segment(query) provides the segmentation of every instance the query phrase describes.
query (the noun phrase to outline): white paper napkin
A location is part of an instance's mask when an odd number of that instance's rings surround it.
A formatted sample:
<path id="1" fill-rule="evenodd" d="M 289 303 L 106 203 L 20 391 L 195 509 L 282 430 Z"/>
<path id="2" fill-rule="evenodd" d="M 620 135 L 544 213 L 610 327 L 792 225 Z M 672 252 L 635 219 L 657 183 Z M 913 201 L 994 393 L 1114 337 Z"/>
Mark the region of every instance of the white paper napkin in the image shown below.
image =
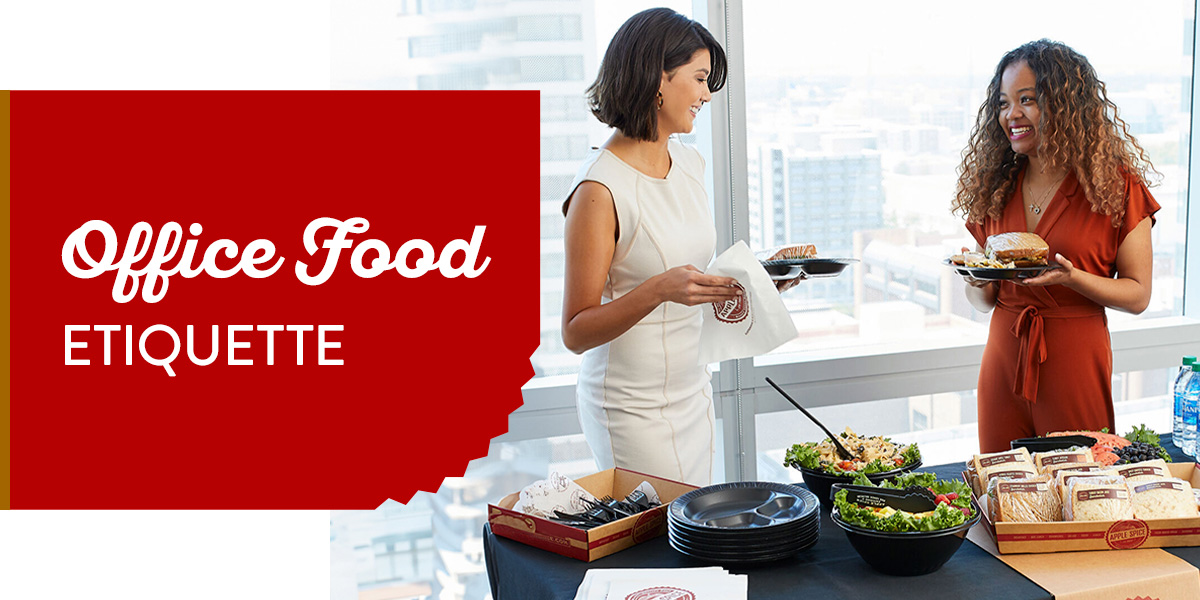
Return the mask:
<path id="1" fill-rule="evenodd" d="M 748 579 L 746 575 L 717 574 L 685 577 L 676 574 L 671 577 L 665 577 L 657 580 L 635 581 L 622 580 L 610 582 L 606 600 L 747 600 Z"/>
<path id="2" fill-rule="evenodd" d="M 764 355 L 797 336 L 797 331 L 774 283 L 744 241 L 739 241 L 715 259 L 705 274 L 735 278 L 744 291 L 738 299 L 705 305 L 699 352 L 699 364 Z"/>
<path id="3" fill-rule="evenodd" d="M 635 489 L 635 491 L 641 491 L 652 504 L 661 504 L 661 500 L 654 487 L 647 481 L 642 481 Z"/>
<path id="4" fill-rule="evenodd" d="M 583 500 L 596 501 L 595 497 L 570 479 L 557 472 L 552 472 L 547 479 L 534 482 L 520 491 L 518 500 L 512 509 L 543 518 L 553 518 L 555 509 L 567 513 L 579 513 L 588 510 L 588 505 Z"/>
<path id="5" fill-rule="evenodd" d="M 575 600 L 607 600 L 610 588 L 613 582 L 644 583 L 650 585 L 663 581 L 694 581 L 698 579 L 704 581 L 711 577 L 725 577 L 729 576 L 726 570 L 718 566 L 710 567 L 677 568 L 671 569 L 589 569 L 575 596 Z M 743 591 L 742 598 L 746 597 Z"/>

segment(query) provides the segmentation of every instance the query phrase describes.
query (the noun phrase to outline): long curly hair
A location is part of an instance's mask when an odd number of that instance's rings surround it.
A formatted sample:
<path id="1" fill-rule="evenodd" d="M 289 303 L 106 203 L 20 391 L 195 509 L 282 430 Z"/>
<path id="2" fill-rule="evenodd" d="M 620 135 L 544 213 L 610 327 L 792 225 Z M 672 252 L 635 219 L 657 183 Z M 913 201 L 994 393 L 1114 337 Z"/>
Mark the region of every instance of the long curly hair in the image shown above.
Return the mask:
<path id="1" fill-rule="evenodd" d="M 966 216 L 968 222 L 981 223 L 985 218 L 1000 219 L 1005 205 L 1013 193 L 1019 172 L 1028 163 L 1028 157 L 1013 151 L 1004 126 L 999 123 L 999 94 L 1003 73 L 1010 65 L 1024 61 L 1036 77 L 1036 100 L 1041 114 L 1037 155 L 1049 169 L 1065 168 L 1075 173 L 1095 212 L 1110 216 L 1115 228 L 1123 222 L 1126 204 L 1125 174 L 1132 174 L 1150 186 L 1148 175 L 1162 176 L 1154 169 L 1145 151 L 1130 133 L 1127 123 L 1119 117 L 1116 105 L 1107 96 L 1106 87 L 1086 58 L 1063 43 L 1043 39 L 1027 43 L 1007 53 L 997 65 L 958 170 L 959 178 L 952 210 Z"/>

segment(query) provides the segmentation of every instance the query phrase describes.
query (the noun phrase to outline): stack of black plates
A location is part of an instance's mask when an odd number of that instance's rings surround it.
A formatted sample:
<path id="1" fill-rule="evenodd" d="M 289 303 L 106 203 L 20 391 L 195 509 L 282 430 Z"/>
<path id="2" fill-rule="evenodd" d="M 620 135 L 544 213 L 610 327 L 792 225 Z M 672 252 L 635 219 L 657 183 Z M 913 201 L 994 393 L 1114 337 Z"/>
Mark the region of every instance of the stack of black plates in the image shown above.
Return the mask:
<path id="1" fill-rule="evenodd" d="M 677 550 L 692 557 L 718 563 L 758 563 L 779 560 L 812 547 L 818 540 L 820 521 L 817 496 L 803 488 L 788 484 L 764 482 L 735 482 L 706 487 L 691 491 L 677 498 L 671 503 L 668 518 L 669 543 Z"/>

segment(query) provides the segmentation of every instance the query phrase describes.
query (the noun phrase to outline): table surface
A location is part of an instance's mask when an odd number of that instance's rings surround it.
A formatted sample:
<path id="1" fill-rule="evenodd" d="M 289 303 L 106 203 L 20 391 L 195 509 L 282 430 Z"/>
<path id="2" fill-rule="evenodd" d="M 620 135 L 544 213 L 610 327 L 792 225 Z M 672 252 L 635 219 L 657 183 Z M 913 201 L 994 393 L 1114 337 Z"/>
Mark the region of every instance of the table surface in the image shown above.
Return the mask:
<path id="1" fill-rule="evenodd" d="M 1004 563 L 966 540 L 951 560 L 937 572 L 925 576 L 899 577 L 881 574 L 866 564 L 851 547 L 843 531 L 822 511 L 819 540 L 815 546 L 788 559 L 763 565 L 730 565 L 725 567 L 729 572 L 749 575 L 748 600 L 765 600 L 804 597 L 825 598 L 852 597 L 899 598 L 929 594 L 931 590 L 952 590 L 956 598 L 1051 599 L 1052 595 Z M 495 600 L 572 600 L 587 570 L 593 568 L 662 568 L 712 566 L 706 562 L 689 557 L 671 548 L 665 535 L 589 563 L 562 556 L 495 535 L 484 525 L 485 560 Z M 962 463 L 919 468 L 937 474 L 940 479 L 961 478 Z M 1195 565 L 1200 565 L 1200 547 L 1163 549 Z M 1165 438 L 1163 442 L 1175 461 L 1189 460 Z"/>

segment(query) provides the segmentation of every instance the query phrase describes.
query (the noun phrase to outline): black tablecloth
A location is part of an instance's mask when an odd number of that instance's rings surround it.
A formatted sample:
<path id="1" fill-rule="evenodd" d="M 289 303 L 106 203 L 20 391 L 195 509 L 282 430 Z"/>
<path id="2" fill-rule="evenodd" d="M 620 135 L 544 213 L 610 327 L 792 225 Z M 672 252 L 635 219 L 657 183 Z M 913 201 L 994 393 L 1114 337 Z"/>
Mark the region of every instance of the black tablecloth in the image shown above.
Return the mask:
<path id="1" fill-rule="evenodd" d="M 849 544 L 844 533 L 823 513 L 818 544 L 790 559 L 759 566 L 726 566 L 730 572 L 749 575 L 749 600 L 808 598 L 900 598 L 950 594 L 956 597 L 978 599 L 1050 599 L 1052 595 L 988 553 L 966 540 L 945 567 L 932 574 L 916 577 L 893 577 L 876 572 L 863 561 Z M 572 600 L 588 568 L 660 568 L 712 566 L 675 551 L 662 536 L 590 563 L 562 556 L 495 535 L 484 525 L 485 560 L 495 600 Z M 942 479 L 961 478 L 962 465 L 957 463 L 919 469 L 934 472 Z M 1195 565 L 1200 565 L 1200 548 L 1170 548 L 1164 549 Z M 1165 438 L 1163 444 L 1178 462 L 1186 458 Z"/>

